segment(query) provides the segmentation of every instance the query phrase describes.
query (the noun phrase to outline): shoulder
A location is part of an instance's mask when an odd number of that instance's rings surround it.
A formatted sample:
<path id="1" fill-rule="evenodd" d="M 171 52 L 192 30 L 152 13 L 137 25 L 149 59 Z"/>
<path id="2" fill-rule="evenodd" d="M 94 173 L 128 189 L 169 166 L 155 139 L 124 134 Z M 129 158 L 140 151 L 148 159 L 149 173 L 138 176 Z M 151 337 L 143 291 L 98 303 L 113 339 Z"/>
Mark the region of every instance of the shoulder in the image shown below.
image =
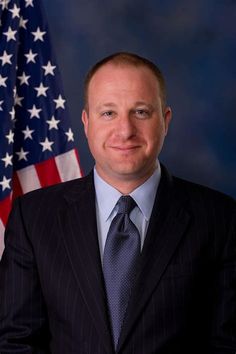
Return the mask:
<path id="1" fill-rule="evenodd" d="M 25 210 L 32 211 L 40 208 L 44 208 L 45 212 L 51 208 L 57 208 L 64 204 L 68 200 L 78 200 L 81 194 L 92 194 L 94 189 L 93 176 L 92 172 L 89 175 L 84 177 L 69 181 L 61 183 L 47 187 L 32 191 L 24 195 L 17 198 L 14 204 L 20 204 L 21 208 Z"/>
<path id="2" fill-rule="evenodd" d="M 225 222 L 229 222 L 233 220 L 236 222 L 236 200 L 232 197 L 214 189 L 173 176 L 172 178 L 173 184 L 173 188 L 174 192 L 181 196 L 185 199 L 185 203 L 188 207 L 189 210 L 194 211 L 195 214 L 201 215 L 213 219 L 218 223 Z"/>
<path id="3" fill-rule="evenodd" d="M 167 169 L 162 164 L 162 177 L 161 182 L 163 199 L 167 199 L 170 203 L 180 205 L 186 209 L 190 214 L 198 217 L 214 219 L 216 223 L 222 220 L 228 221 L 236 219 L 236 200 L 232 197 L 214 189 L 171 175 Z"/>
<path id="4" fill-rule="evenodd" d="M 185 193 L 190 197 L 196 199 L 201 199 L 205 201 L 210 200 L 218 201 L 222 203 L 229 203 L 233 205 L 235 205 L 236 201 L 234 198 L 217 190 L 211 188 L 206 186 L 189 181 L 175 176 L 172 176 L 173 186 L 178 190 Z"/>

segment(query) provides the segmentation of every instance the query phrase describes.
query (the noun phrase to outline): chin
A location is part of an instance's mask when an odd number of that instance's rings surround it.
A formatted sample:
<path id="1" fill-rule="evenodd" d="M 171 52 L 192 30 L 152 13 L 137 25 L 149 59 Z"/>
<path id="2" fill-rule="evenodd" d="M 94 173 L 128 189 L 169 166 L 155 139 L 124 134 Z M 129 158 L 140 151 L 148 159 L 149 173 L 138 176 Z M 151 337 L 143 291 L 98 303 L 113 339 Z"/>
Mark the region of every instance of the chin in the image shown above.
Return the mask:
<path id="1" fill-rule="evenodd" d="M 113 169 L 114 173 L 121 178 L 129 180 L 130 179 L 135 179 L 140 178 L 143 174 L 143 169 L 141 168 L 135 167 L 137 168 L 131 167 L 121 168 L 119 169 L 116 165 L 116 169 Z"/>

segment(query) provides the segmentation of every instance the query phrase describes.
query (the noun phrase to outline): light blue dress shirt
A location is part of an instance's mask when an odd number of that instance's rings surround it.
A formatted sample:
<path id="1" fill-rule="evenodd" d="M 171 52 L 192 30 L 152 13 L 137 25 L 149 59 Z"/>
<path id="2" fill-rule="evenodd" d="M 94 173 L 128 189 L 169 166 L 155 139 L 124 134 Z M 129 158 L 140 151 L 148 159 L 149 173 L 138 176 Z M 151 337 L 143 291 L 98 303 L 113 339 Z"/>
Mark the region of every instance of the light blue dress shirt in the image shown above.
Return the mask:
<path id="1" fill-rule="evenodd" d="M 101 260 L 103 260 L 104 249 L 108 231 L 112 220 L 117 213 L 117 203 L 122 194 L 116 189 L 104 181 L 98 174 L 95 167 L 94 169 L 94 179 L 96 195 L 96 212 L 97 222 L 98 238 Z M 135 201 L 137 205 L 130 214 L 130 217 L 138 229 L 141 237 L 141 250 L 142 250 L 150 219 L 156 194 L 161 176 L 161 169 L 158 159 L 157 162 L 157 167 L 152 176 L 140 186 L 130 193 L 130 195 Z"/>

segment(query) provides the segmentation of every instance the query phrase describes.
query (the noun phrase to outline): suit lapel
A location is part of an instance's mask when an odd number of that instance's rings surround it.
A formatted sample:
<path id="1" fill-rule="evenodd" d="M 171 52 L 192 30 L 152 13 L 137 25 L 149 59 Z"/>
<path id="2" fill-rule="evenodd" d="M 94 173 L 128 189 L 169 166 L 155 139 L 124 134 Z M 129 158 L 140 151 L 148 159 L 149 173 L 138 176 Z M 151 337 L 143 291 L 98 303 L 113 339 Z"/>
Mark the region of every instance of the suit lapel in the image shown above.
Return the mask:
<path id="1" fill-rule="evenodd" d="M 97 231 L 95 203 L 95 194 L 92 173 L 90 175 L 78 181 L 73 190 L 66 195 L 66 208 L 61 211 L 60 222 L 65 245 L 71 264 L 74 274 L 76 278 L 85 303 L 91 318 L 97 330 L 99 336 L 103 342 L 107 352 L 112 354 L 112 341 L 109 329 L 105 296 L 101 263 L 99 249 Z"/>
<path id="2" fill-rule="evenodd" d="M 152 293 L 157 286 L 181 239 L 185 231 L 189 221 L 189 216 L 183 206 L 183 196 L 175 195 L 172 184 L 172 180 L 165 168 L 162 165 L 162 176 L 155 202 L 146 238 L 137 272 L 137 278 L 130 301 L 121 334 L 117 350 L 119 352 L 133 326 L 142 312 Z"/>

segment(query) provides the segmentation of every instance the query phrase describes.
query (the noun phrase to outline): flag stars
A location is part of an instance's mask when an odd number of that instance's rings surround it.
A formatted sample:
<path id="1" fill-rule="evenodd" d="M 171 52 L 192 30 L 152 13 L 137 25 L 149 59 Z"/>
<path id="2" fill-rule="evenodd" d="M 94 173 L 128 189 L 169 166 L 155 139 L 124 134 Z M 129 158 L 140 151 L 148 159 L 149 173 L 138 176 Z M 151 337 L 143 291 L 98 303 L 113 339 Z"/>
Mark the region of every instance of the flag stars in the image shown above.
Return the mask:
<path id="1" fill-rule="evenodd" d="M 20 18 L 20 8 L 18 8 L 16 4 L 13 5 L 15 6 L 11 9 L 8 10 L 12 13 L 12 18 L 14 19 L 16 17 Z"/>
<path id="2" fill-rule="evenodd" d="M 65 132 L 66 135 L 69 143 L 69 141 L 74 141 L 74 135 L 71 128 L 69 128 L 68 132 Z"/>
<path id="3" fill-rule="evenodd" d="M 41 31 L 39 27 L 38 27 L 36 31 L 37 32 L 31 32 L 34 37 L 34 41 L 35 43 L 38 39 L 39 40 L 43 42 L 44 41 L 43 37 L 46 33 L 45 31 Z"/>
<path id="4" fill-rule="evenodd" d="M 10 60 L 13 55 L 12 54 L 8 54 L 6 51 L 5 49 L 2 56 L 0 56 L 0 60 L 2 61 L 2 66 L 4 66 L 6 64 L 10 64 L 10 65 L 12 64 L 11 60 Z"/>
<path id="5" fill-rule="evenodd" d="M 2 5 L 2 10 L 7 9 L 8 9 L 8 5 L 10 1 L 11 0 L 1 0 L 0 3 L 1 7 Z"/>
<path id="6" fill-rule="evenodd" d="M 36 118 L 40 119 L 40 115 L 38 114 L 43 110 L 41 109 L 37 109 L 35 105 L 33 105 L 32 109 L 28 109 L 28 112 L 30 112 L 30 119 L 35 118 Z"/>
<path id="7" fill-rule="evenodd" d="M 16 94 L 14 100 L 15 105 L 18 105 L 22 107 L 22 103 L 20 102 L 25 98 L 23 97 L 19 97 L 18 94 Z"/>
<path id="8" fill-rule="evenodd" d="M 30 6 L 33 7 L 34 7 L 33 2 L 33 0 L 25 0 L 25 6 L 26 8 Z"/>
<path id="9" fill-rule="evenodd" d="M 20 81 L 20 85 L 26 84 L 28 87 L 29 85 L 28 79 L 29 80 L 31 76 L 27 76 L 24 71 L 21 76 L 18 76 L 18 78 Z"/>
<path id="10" fill-rule="evenodd" d="M 12 130 L 9 131 L 9 134 L 5 135 L 6 139 L 7 137 L 8 143 L 9 144 L 14 143 L 14 134 Z"/>
<path id="11" fill-rule="evenodd" d="M 3 87 L 7 87 L 6 83 L 7 77 L 2 77 L 4 76 L 0 75 L 0 87 L 3 86 Z"/>
<path id="12" fill-rule="evenodd" d="M 54 116 L 52 116 L 51 120 L 47 120 L 46 122 L 47 122 L 49 126 L 49 130 L 55 129 L 58 130 L 58 125 L 60 121 L 61 120 L 56 120 Z"/>
<path id="13" fill-rule="evenodd" d="M 11 111 L 9 113 L 11 117 L 11 120 L 14 121 L 15 119 L 15 110 L 14 106 L 13 106 Z"/>
<path id="14" fill-rule="evenodd" d="M 52 147 L 51 146 L 55 143 L 50 141 L 49 141 L 47 137 L 46 136 L 45 141 L 40 142 L 40 145 L 42 145 L 42 152 L 46 151 L 49 150 L 47 151 L 52 151 Z"/>
<path id="15" fill-rule="evenodd" d="M 39 87 L 37 87 L 33 88 L 37 91 L 37 97 L 43 96 L 47 97 L 46 91 L 50 88 L 42 85 L 44 84 L 42 83 L 41 82 Z"/>
<path id="16" fill-rule="evenodd" d="M 25 56 L 27 59 L 27 64 L 31 62 L 36 63 L 35 58 L 38 54 L 37 53 L 33 53 L 31 49 L 30 49 L 27 55 L 26 53 Z"/>
<path id="17" fill-rule="evenodd" d="M 22 28 L 26 29 L 26 24 L 28 21 L 29 20 L 22 18 L 24 17 L 20 17 L 20 21 L 19 26 Z"/>
<path id="18" fill-rule="evenodd" d="M 0 182 L 0 184 L 2 188 L 3 192 L 5 189 L 11 189 L 10 185 L 11 179 L 7 179 L 6 176 L 3 176 L 3 178 Z"/>
<path id="19" fill-rule="evenodd" d="M 4 102 L 2 99 L 0 102 L 0 111 L 3 111 L 2 105 Z"/>
<path id="20" fill-rule="evenodd" d="M 66 100 L 61 97 L 63 96 L 59 95 L 58 98 L 53 100 L 56 104 L 56 109 L 61 108 L 65 109 L 65 104 Z"/>
<path id="21" fill-rule="evenodd" d="M 5 168 L 9 166 L 9 165 L 13 165 L 12 161 L 13 155 L 9 155 L 8 152 L 7 152 L 4 158 L 0 159 L 5 163 Z"/>
<path id="22" fill-rule="evenodd" d="M 15 36 L 17 32 L 16 29 L 14 32 L 13 30 L 9 25 L 8 30 L 7 32 L 3 32 L 3 33 L 7 38 L 7 42 L 9 42 L 11 40 L 17 41 L 16 40 Z"/>
<path id="23" fill-rule="evenodd" d="M 24 135 L 24 140 L 28 139 L 33 140 L 32 133 L 36 130 L 30 130 L 28 125 L 27 125 L 25 130 L 22 130 L 22 132 Z"/>
<path id="24" fill-rule="evenodd" d="M 56 70 L 56 66 L 53 66 L 49 60 L 47 64 L 47 65 L 41 67 L 45 70 L 44 74 L 45 76 L 49 74 L 54 76 L 55 75 L 54 72 L 55 68 Z"/>
<path id="25" fill-rule="evenodd" d="M 24 150 L 22 147 L 19 152 L 16 152 L 16 155 L 18 155 L 18 159 L 19 161 L 23 160 L 27 161 L 27 157 L 26 157 L 29 153 L 28 151 L 24 151 Z"/>

